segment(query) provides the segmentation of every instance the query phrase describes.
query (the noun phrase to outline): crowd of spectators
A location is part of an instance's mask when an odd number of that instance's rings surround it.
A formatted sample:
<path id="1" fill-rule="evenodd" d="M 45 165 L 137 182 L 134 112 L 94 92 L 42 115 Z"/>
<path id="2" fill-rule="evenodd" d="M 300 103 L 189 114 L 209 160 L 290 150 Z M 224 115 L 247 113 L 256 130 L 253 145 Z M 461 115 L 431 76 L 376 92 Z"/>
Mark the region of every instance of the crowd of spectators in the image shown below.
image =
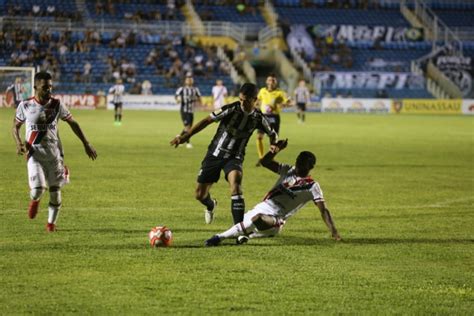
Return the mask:
<path id="1" fill-rule="evenodd" d="M 38 32 L 10 27 L 4 27 L 0 34 L 0 51 L 9 52 L 0 56 L 8 61 L 8 66 L 33 66 L 52 73 L 56 81 L 61 79 L 61 65 L 75 65 L 73 73 L 69 74 L 73 82 L 79 83 L 90 84 L 94 82 L 113 83 L 118 79 L 122 79 L 124 83 L 130 84 L 132 89 L 148 91 L 152 88 L 137 80 L 138 66 L 143 65 L 152 69 L 154 75 L 163 77 L 168 87 L 174 87 L 179 83 L 179 79 L 189 74 L 199 77 L 210 78 L 217 73 L 224 75 L 228 75 L 230 71 L 229 66 L 217 58 L 217 47 L 213 46 L 208 48 L 198 49 L 196 43 L 186 41 L 181 35 L 173 34 L 160 36 L 160 40 L 152 45 L 148 44 L 141 47 L 151 47 L 149 53 L 141 60 L 128 56 L 126 48 L 134 48 L 137 44 L 137 34 L 129 31 L 117 31 L 108 41 L 104 40 L 104 35 L 96 30 L 86 30 L 82 36 L 73 36 L 71 31 L 55 32 L 45 29 Z M 95 55 L 107 66 L 98 70 L 93 67 Z M 119 57 L 111 52 L 118 49 L 123 50 L 123 54 Z M 86 53 L 83 58 L 76 54 L 70 53 Z M 101 53 L 89 55 L 88 53 L 97 51 Z"/>
<path id="2" fill-rule="evenodd" d="M 123 16 L 126 20 L 131 20 L 137 22 L 148 21 L 152 20 L 156 21 L 161 20 L 177 20 L 179 7 L 183 5 L 185 1 L 179 0 L 171 0 L 149 1 L 140 1 L 140 4 L 159 4 L 165 6 L 166 10 L 162 13 L 158 6 L 155 10 L 141 10 L 143 9 L 122 12 Z M 117 16 L 117 12 L 116 5 L 124 4 L 128 4 L 131 2 L 127 0 L 108 0 L 102 1 L 98 0 L 95 4 L 95 16 Z"/>
<path id="3" fill-rule="evenodd" d="M 187 75 L 209 78 L 215 73 L 228 74 L 229 70 L 225 63 L 221 61 L 217 58 L 217 47 L 213 46 L 201 50 L 197 49 L 195 44 L 191 42 L 187 42 L 182 38 L 176 34 L 169 37 L 165 37 L 162 42 L 151 49 L 144 62 L 145 65 L 154 67 L 157 75 L 165 76 L 167 87 L 173 87 L 175 83 L 172 78 L 181 78 Z M 167 70 L 163 65 L 163 59 L 170 60 L 170 66 Z M 178 54 L 178 50 L 182 51 L 182 54 Z"/>
<path id="4" fill-rule="evenodd" d="M 305 8 L 316 7 L 338 9 L 365 9 L 363 10 L 372 9 L 377 9 L 381 8 L 380 4 L 380 0 L 328 0 L 324 1 L 304 0 L 300 0 L 300 6 Z M 280 6 L 284 6 L 284 4 L 276 4 Z"/>
<path id="5" fill-rule="evenodd" d="M 313 72 L 324 71 L 331 71 L 337 68 L 343 68 L 349 70 L 353 67 L 353 57 L 351 48 L 343 41 L 336 41 L 330 36 L 326 37 L 316 37 L 314 40 L 314 44 L 316 48 L 316 53 L 313 59 L 308 59 L 305 55 L 304 51 L 300 52 L 301 56 L 307 61 L 310 68 Z"/>
<path id="6" fill-rule="evenodd" d="M 77 10 L 73 11 L 60 10 L 56 8 L 56 6 L 51 4 L 49 5 L 34 4 L 31 6 L 22 5 L 21 3 L 16 3 L 14 4 L 10 3 L 6 5 L 6 11 L 8 16 L 18 16 L 41 17 L 51 17 L 58 21 L 70 20 L 75 21 L 81 21 L 82 17 L 81 13 Z"/>

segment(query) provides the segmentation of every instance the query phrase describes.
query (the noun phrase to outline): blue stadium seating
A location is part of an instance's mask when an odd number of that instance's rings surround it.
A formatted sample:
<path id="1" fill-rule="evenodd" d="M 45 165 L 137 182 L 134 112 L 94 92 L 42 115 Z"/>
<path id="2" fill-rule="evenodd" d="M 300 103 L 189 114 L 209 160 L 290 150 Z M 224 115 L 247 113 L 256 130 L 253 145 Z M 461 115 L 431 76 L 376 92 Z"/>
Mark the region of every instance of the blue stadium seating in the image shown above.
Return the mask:
<path id="1" fill-rule="evenodd" d="M 277 5 L 276 10 L 282 20 L 286 20 L 291 24 L 296 24 L 313 25 L 317 24 L 338 25 L 346 24 L 359 25 L 365 25 L 374 26 L 378 25 L 401 26 L 410 26 L 409 24 L 398 10 L 370 10 L 348 9 L 307 8 L 297 7 L 278 7 Z"/>
<path id="2" fill-rule="evenodd" d="M 223 5 L 196 5 L 196 10 L 201 16 L 205 12 L 211 12 L 213 21 L 229 21 L 239 23 L 263 23 L 265 22 L 257 7 L 255 10 L 255 15 L 251 13 L 240 14 L 237 10 L 235 6 Z"/>

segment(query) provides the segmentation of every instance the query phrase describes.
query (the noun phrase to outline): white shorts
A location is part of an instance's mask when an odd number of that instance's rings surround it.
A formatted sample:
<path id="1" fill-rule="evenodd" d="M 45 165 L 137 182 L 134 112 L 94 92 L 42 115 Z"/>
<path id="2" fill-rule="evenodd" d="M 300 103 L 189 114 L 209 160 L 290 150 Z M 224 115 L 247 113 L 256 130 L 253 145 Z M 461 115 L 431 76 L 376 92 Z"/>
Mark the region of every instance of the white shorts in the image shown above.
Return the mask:
<path id="1" fill-rule="evenodd" d="M 274 217 L 276 221 L 276 225 L 269 229 L 250 234 L 249 238 L 268 237 L 272 237 L 278 234 L 282 229 L 285 223 L 285 221 L 277 215 L 277 211 L 272 209 L 271 207 L 263 202 L 258 204 L 251 210 L 247 212 L 244 216 L 243 224 L 246 228 L 252 224 L 252 218 L 258 214 L 262 214 Z"/>
<path id="2" fill-rule="evenodd" d="M 29 184 L 30 189 L 42 187 L 44 188 L 51 187 L 63 187 L 65 179 L 64 174 L 64 167 L 62 159 L 60 157 L 56 157 L 50 160 L 40 160 L 34 157 L 34 155 L 29 158 L 27 164 Z"/>

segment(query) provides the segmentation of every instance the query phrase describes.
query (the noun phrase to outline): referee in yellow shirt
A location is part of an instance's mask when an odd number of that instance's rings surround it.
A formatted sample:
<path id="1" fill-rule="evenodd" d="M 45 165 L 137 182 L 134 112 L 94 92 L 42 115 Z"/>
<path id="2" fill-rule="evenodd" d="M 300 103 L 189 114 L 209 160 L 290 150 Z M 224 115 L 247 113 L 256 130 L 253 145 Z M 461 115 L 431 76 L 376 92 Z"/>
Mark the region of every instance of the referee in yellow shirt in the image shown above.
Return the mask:
<path id="1" fill-rule="evenodd" d="M 257 97 L 258 101 L 257 101 L 261 111 L 267 119 L 273 129 L 279 134 L 280 124 L 280 114 L 281 108 L 291 106 L 290 101 L 287 97 L 285 92 L 277 87 L 278 82 L 275 74 L 270 74 L 266 80 L 266 87 L 260 89 Z M 259 156 L 259 160 L 256 166 L 260 166 L 260 160 L 263 156 L 265 151 L 264 150 L 263 138 L 265 133 L 261 130 L 258 130 L 257 135 L 257 151 Z"/>

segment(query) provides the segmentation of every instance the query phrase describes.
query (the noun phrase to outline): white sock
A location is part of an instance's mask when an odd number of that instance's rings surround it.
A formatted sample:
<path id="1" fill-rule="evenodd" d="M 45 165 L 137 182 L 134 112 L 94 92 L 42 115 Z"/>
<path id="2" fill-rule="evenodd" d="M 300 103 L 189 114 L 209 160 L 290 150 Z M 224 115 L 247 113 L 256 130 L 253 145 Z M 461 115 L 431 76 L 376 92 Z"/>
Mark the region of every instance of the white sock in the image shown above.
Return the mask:
<path id="1" fill-rule="evenodd" d="M 48 223 L 51 224 L 56 224 L 56 223 L 60 209 L 60 206 L 53 206 L 50 204 L 48 208 L 49 215 L 48 216 Z"/>
<path id="2" fill-rule="evenodd" d="M 52 191 L 54 192 L 50 192 L 50 202 L 48 208 L 48 213 L 49 211 L 48 218 L 48 223 L 52 224 L 56 224 L 56 223 L 61 206 L 61 191 Z"/>
<path id="3" fill-rule="evenodd" d="M 255 231 L 255 226 L 253 223 L 246 227 L 244 227 L 244 222 L 239 222 L 241 223 L 236 224 L 226 231 L 216 235 L 222 239 L 231 238 L 235 238 L 242 235 L 250 234 L 250 233 Z"/>

